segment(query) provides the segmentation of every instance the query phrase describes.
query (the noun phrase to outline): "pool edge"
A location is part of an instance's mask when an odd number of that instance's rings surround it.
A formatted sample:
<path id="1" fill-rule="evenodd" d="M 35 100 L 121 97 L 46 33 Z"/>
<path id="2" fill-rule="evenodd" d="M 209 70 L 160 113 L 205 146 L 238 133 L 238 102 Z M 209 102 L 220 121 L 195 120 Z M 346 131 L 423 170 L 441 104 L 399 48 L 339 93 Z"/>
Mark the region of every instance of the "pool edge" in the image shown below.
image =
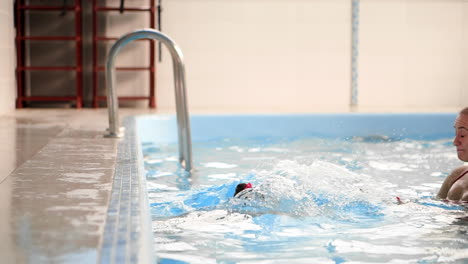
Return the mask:
<path id="1" fill-rule="evenodd" d="M 146 178 L 144 172 L 143 158 L 136 128 L 136 117 L 130 116 L 124 119 L 125 134 L 123 138 L 119 140 L 117 148 L 117 155 L 114 174 L 104 230 L 100 247 L 98 263 L 156 263 L 156 259 L 153 252 L 152 232 L 147 192 L 146 187 Z"/>

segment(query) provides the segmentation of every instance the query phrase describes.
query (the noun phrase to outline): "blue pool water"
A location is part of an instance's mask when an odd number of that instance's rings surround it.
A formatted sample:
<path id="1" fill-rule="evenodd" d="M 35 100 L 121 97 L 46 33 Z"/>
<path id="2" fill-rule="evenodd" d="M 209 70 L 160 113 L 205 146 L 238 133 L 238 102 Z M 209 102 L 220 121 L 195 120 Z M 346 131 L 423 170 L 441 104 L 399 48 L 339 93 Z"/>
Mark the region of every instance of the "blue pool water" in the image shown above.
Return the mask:
<path id="1" fill-rule="evenodd" d="M 451 144 L 455 114 L 403 115 L 384 115 L 344 114 L 345 115 L 257 116 L 192 116 L 194 172 L 189 175 L 180 168 L 177 162 L 175 119 L 171 116 L 143 117 L 138 120 L 139 133 L 142 144 L 153 224 L 155 252 L 161 263 L 436 263 L 464 263 L 468 259 L 467 222 L 458 219 L 467 215 L 465 209 L 460 205 L 444 203 L 433 198 L 446 175 L 455 167 L 461 165 Z M 250 200 L 232 199 L 235 187 L 239 182 L 251 182 L 261 198 Z M 405 203 L 399 204 L 396 199 L 397 195 Z"/>

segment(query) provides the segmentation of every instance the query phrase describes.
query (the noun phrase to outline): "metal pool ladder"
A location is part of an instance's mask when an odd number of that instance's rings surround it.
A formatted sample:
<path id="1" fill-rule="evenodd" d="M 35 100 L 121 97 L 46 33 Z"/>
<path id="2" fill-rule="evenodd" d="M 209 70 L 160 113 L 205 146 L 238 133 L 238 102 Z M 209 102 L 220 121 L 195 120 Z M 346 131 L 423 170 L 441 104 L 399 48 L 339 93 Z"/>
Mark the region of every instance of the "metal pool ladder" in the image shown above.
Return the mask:
<path id="1" fill-rule="evenodd" d="M 106 64 L 106 70 L 105 74 L 106 78 L 107 102 L 109 117 L 109 126 L 108 133 L 104 136 L 114 138 L 123 136 L 119 128 L 118 105 L 118 99 L 114 87 L 115 81 L 114 66 L 115 58 L 122 47 L 135 40 L 142 39 L 154 39 L 164 43 L 170 52 L 173 63 L 176 109 L 178 136 L 179 161 L 188 173 L 192 170 L 192 152 L 190 126 L 187 104 L 186 93 L 185 70 L 183 60 L 183 55 L 177 44 L 170 38 L 164 34 L 154 29 L 141 29 L 126 34 L 119 38 L 110 49 Z"/>

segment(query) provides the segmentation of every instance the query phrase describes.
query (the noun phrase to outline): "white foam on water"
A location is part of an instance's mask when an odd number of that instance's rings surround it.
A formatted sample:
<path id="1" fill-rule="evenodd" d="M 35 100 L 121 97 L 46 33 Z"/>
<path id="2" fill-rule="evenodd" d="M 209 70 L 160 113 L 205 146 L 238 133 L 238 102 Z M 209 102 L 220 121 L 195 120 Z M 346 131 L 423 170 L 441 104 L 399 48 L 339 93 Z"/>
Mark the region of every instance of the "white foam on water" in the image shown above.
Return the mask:
<path id="1" fill-rule="evenodd" d="M 221 162 L 209 162 L 207 163 L 203 163 L 202 166 L 209 168 L 217 168 L 228 169 L 238 167 L 238 165 L 234 164 L 229 164 Z"/>
<path id="2" fill-rule="evenodd" d="M 219 179 L 234 179 L 234 178 L 236 175 L 236 173 L 227 173 L 225 174 L 211 174 L 207 176 L 208 178 Z"/>
<path id="3" fill-rule="evenodd" d="M 322 215 L 334 210 L 333 207 L 340 207 L 348 205 L 353 202 L 367 202 L 371 204 L 379 204 L 386 200 L 391 199 L 391 195 L 387 194 L 382 187 L 382 183 L 376 183 L 367 175 L 354 173 L 340 166 L 328 162 L 320 161 L 316 161 L 309 165 L 300 163 L 293 160 L 280 160 L 272 170 L 255 171 L 257 184 L 256 191 L 260 192 L 265 198 L 263 204 L 269 207 L 273 210 L 279 206 L 285 201 L 291 201 L 285 205 L 291 207 L 286 211 L 296 215 Z M 321 199 L 327 202 L 326 206 L 317 205 L 317 199 Z"/>

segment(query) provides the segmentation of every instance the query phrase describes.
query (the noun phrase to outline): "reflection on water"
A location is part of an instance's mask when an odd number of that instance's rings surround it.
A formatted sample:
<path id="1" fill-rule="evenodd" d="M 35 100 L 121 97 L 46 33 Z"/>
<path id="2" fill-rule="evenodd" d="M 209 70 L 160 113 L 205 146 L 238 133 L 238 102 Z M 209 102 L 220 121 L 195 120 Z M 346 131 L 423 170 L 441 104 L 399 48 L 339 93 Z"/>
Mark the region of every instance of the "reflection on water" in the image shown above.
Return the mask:
<path id="1" fill-rule="evenodd" d="M 433 198 L 447 173 L 460 164 L 449 140 L 429 141 L 397 140 L 373 136 L 369 138 L 352 138 L 348 140 L 299 139 L 255 139 L 242 141 L 231 139 L 213 142 L 199 142 L 194 145 L 195 164 L 197 171 L 190 177 L 179 168 L 176 160 L 177 145 L 155 146 L 150 143 L 143 144 L 152 212 L 155 250 L 162 263 L 174 260 L 190 263 L 253 262 L 267 261 L 302 263 L 340 263 L 344 262 L 379 263 L 394 261 L 405 263 L 461 263 L 468 258 L 468 251 L 466 211 L 461 205 L 443 203 Z M 261 199 L 241 200 L 232 198 L 235 187 L 239 182 L 251 182 Z M 403 203 L 399 203 L 395 197 L 400 197 Z"/>

